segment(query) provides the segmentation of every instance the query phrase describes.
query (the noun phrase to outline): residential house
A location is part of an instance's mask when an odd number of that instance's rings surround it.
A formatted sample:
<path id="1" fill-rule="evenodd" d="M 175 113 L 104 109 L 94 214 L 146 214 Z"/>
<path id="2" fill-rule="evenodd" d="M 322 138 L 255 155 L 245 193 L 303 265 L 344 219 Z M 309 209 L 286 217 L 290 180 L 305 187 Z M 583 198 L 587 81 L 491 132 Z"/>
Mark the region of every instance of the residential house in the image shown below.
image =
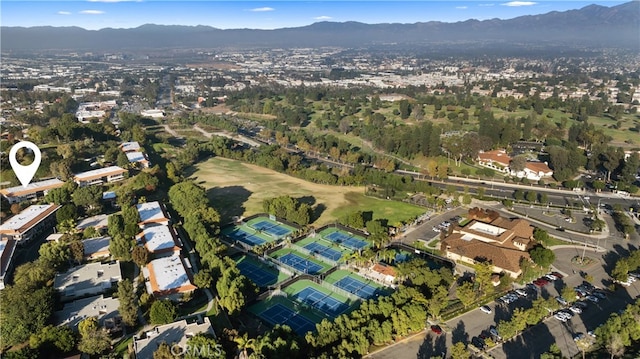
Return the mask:
<path id="1" fill-rule="evenodd" d="M 86 218 L 78 222 L 76 228 L 79 230 L 84 230 L 90 227 L 94 228 L 98 231 L 102 231 L 106 229 L 108 225 L 108 215 L 104 214 L 100 214 L 95 216 Z"/>
<path id="2" fill-rule="evenodd" d="M 28 207 L 19 213 L 15 215 L 0 225 L 0 236 L 3 239 L 12 239 L 18 241 L 18 244 L 26 243 L 36 236 L 53 228 L 56 223 L 55 213 L 61 206 L 50 203 L 49 205 L 33 205 Z"/>
<path id="3" fill-rule="evenodd" d="M 114 261 L 106 264 L 100 263 L 91 263 L 72 268 L 65 272 L 56 275 L 54 281 L 54 289 L 60 292 L 64 299 L 71 299 L 87 295 L 93 295 L 102 293 L 111 288 L 113 284 L 118 282 L 122 279 L 119 261 Z"/>
<path id="4" fill-rule="evenodd" d="M 141 152 L 137 151 L 132 151 L 134 152 L 126 152 L 126 155 L 130 163 L 132 163 L 136 164 L 141 168 L 149 168 L 150 166 L 150 162 L 145 154 Z"/>
<path id="5" fill-rule="evenodd" d="M 139 336 L 134 336 L 133 343 L 136 358 L 141 359 L 152 358 L 154 353 L 161 343 L 165 342 L 171 346 L 175 345 L 177 347 L 176 352 L 181 353 L 185 350 L 188 339 L 200 333 L 206 334 L 216 337 L 208 317 L 192 322 L 188 322 L 187 320 L 183 320 L 155 327 L 154 329 L 144 332 Z M 206 351 L 205 355 L 213 357 L 217 348 L 198 348 L 200 353 L 205 353 L 202 350 Z"/>
<path id="6" fill-rule="evenodd" d="M 94 170 L 92 170 L 76 174 L 73 179 L 81 187 L 83 187 L 98 184 L 102 184 L 106 182 L 113 182 L 123 180 L 128 170 L 122 168 L 117 166 L 111 166 L 103 168 Z"/>
<path id="7" fill-rule="evenodd" d="M 490 261 L 493 265 L 494 272 L 499 273 L 503 272 L 514 278 L 518 277 L 521 273 L 520 264 L 522 260 L 531 260 L 528 251 L 533 244 L 533 227 L 525 219 L 509 219 L 501 217 L 494 211 L 475 208 L 469 211 L 469 217 L 471 221 L 461 228 L 453 228 L 453 233 L 442 241 L 441 248 L 445 253 L 446 257 L 453 260 L 466 262 L 472 265 L 479 261 Z"/>
<path id="8" fill-rule="evenodd" d="M 9 204 L 18 203 L 25 201 L 32 200 L 44 197 L 48 192 L 49 190 L 62 187 L 64 182 L 56 178 L 34 182 L 29 183 L 27 186 L 17 186 L 0 190 L 0 194 L 8 200 Z"/>

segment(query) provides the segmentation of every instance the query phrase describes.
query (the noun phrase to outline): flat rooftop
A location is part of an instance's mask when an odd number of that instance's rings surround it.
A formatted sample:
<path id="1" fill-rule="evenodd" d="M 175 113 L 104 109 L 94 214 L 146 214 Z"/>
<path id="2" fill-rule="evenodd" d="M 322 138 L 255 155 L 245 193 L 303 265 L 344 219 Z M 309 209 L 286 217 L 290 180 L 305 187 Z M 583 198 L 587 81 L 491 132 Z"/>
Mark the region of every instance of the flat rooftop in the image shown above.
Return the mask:
<path id="1" fill-rule="evenodd" d="M 26 187 L 22 186 L 11 187 L 0 190 L 0 194 L 4 195 L 6 197 L 18 196 L 22 196 L 38 192 L 52 189 L 62 187 L 64 184 L 64 182 L 56 178 L 46 180 L 34 182 L 29 183 Z"/>
<path id="2" fill-rule="evenodd" d="M 136 141 L 132 141 L 128 142 L 123 142 L 120 146 L 120 147 L 123 152 L 135 151 L 139 151 L 141 148 L 140 144 Z"/>
<path id="3" fill-rule="evenodd" d="M 84 256 L 90 256 L 96 253 L 103 252 L 109 252 L 109 244 L 111 237 L 107 236 L 97 237 L 83 240 L 82 242 L 84 246 Z"/>
<path id="4" fill-rule="evenodd" d="M 181 247 L 182 245 L 172 231 L 170 227 L 162 225 L 147 226 L 139 236 L 143 239 L 145 247 L 151 253 L 177 247 Z"/>
<path id="5" fill-rule="evenodd" d="M 98 317 L 98 320 L 101 321 L 107 318 L 114 317 L 118 315 L 119 300 L 115 298 L 104 298 L 103 295 L 100 295 L 81 299 L 65 304 L 63 309 L 54 313 L 54 321 L 56 325 L 66 325 L 73 328 L 78 325 L 79 322 L 90 317 Z"/>
<path id="6" fill-rule="evenodd" d="M 108 215 L 104 214 L 100 214 L 92 217 L 86 218 L 82 220 L 77 224 L 76 228 L 82 230 L 91 227 L 99 228 L 103 228 L 107 227 L 108 223 Z"/>
<path id="7" fill-rule="evenodd" d="M 133 342 L 136 358 L 152 358 L 154 353 L 162 342 L 175 343 L 181 348 L 185 348 L 188 338 L 200 333 L 215 335 L 209 319 L 206 317 L 200 322 L 189 323 L 184 320 L 159 326 L 144 333 L 144 338 L 135 337 Z M 216 349 L 211 348 L 212 352 Z"/>
<path id="8" fill-rule="evenodd" d="M 74 179 L 80 181 L 85 181 L 100 178 L 107 176 L 121 174 L 128 171 L 118 166 L 110 166 L 102 168 L 79 173 L 74 175 Z"/>
<path id="9" fill-rule="evenodd" d="M 47 205 L 32 205 L 23 210 L 19 214 L 15 215 L 0 225 L 0 233 L 8 233 L 23 232 L 29 229 L 38 223 L 48 215 L 56 211 L 60 206 L 53 204 Z"/>
<path id="10" fill-rule="evenodd" d="M 159 202 L 155 201 L 156 202 L 149 202 L 135 205 L 140 216 L 141 223 L 166 222 L 168 221 L 168 217 L 162 206 Z"/>
<path id="11" fill-rule="evenodd" d="M 141 152 L 134 151 L 132 152 L 127 152 L 126 155 L 130 163 L 131 162 L 135 162 L 146 161 L 146 159 L 143 153 Z"/>
<path id="12" fill-rule="evenodd" d="M 114 262 L 105 264 L 99 263 L 90 263 L 69 269 L 67 272 L 56 274 L 54 281 L 54 288 L 57 290 L 63 291 L 68 287 L 73 287 L 75 291 L 86 289 L 90 287 L 103 286 L 103 283 L 109 283 L 121 280 L 121 273 L 119 261 Z"/>
<path id="13" fill-rule="evenodd" d="M 149 284 L 152 293 L 165 294 L 190 291 L 197 288 L 192 284 L 186 268 L 182 258 L 178 252 L 174 252 L 171 256 L 156 259 L 147 264 L 146 268 L 149 279 L 148 286 Z"/>

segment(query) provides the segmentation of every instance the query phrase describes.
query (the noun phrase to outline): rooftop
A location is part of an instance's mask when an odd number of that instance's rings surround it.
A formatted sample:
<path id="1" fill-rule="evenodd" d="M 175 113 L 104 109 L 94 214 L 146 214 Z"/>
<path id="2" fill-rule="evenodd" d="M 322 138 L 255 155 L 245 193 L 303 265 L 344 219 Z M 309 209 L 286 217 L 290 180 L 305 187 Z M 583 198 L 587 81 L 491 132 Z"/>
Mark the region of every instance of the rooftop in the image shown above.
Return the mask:
<path id="1" fill-rule="evenodd" d="M 100 295 L 81 299 L 65 304 L 62 310 L 55 312 L 54 315 L 56 325 L 66 325 L 72 327 L 77 326 L 80 321 L 90 317 L 98 317 L 98 320 L 101 321 L 107 318 L 118 316 L 118 309 L 119 303 L 118 299 L 112 298 L 104 298 L 103 295 Z"/>
<path id="2" fill-rule="evenodd" d="M 182 258 L 178 252 L 174 252 L 171 256 L 159 258 L 151 261 L 146 267 L 143 272 L 145 272 L 145 277 L 150 278 L 146 285 L 150 291 L 155 294 L 163 295 L 175 293 L 193 291 L 196 287 L 192 283 Z"/>
<path id="3" fill-rule="evenodd" d="M 142 148 L 141 147 L 137 141 L 134 141 L 130 142 L 125 142 L 123 143 L 119 146 L 120 148 L 123 152 L 138 151 Z"/>
<path id="4" fill-rule="evenodd" d="M 78 229 L 83 230 L 89 227 L 102 228 L 103 228 L 107 227 L 108 223 L 108 216 L 105 214 L 101 214 L 95 216 L 84 219 L 79 222 L 76 227 Z"/>
<path id="5" fill-rule="evenodd" d="M 179 240 L 172 231 L 170 227 L 163 225 L 154 225 L 146 227 L 138 236 L 141 239 L 143 239 L 145 247 L 151 253 L 174 248 L 182 246 Z"/>
<path id="6" fill-rule="evenodd" d="M 2 240 L 0 243 L 0 278 L 4 278 L 13 257 L 17 242 L 14 240 Z M 0 280 L 0 289 L 2 289 L 3 284 Z"/>
<path id="7" fill-rule="evenodd" d="M 153 223 L 163 223 L 168 222 L 168 216 L 162 206 L 159 202 L 155 201 L 156 202 L 150 202 L 138 204 L 137 203 L 136 207 L 140 216 L 141 222 L 142 224 Z"/>
<path id="8" fill-rule="evenodd" d="M 102 168 L 79 173 L 75 174 L 74 179 L 78 181 L 86 181 L 94 179 L 101 178 L 107 176 L 121 174 L 128 171 L 118 166 L 110 166 L 108 167 Z"/>
<path id="9" fill-rule="evenodd" d="M 11 187 L 0 190 L 0 194 L 4 195 L 6 197 L 18 196 L 22 196 L 30 194 L 41 191 L 62 187 L 64 184 L 64 182 L 56 178 L 46 180 L 34 182 L 29 183 L 26 187 L 22 186 Z"/>
<path id="10" fill-rule="evenodd" d="M 1 225 L 0 226 L 0 233 L 14 233 L 18 232 L 21 233 L 26 231 L 38 223 L 48 215 L 56 211 L 61 206 L 53 204 L 47 205 L 32 205 L 23 210 L 19 214 L 15 215 Z"/>
<path id="11" fill-rule="evenodd" d="M 97 263 L 91 263 L 72 268 L 70 268 L 67 272 L 56 274 L 54 282 L 54 289 L 62 291 L 71 286 L 76 291 L 80 291 L 92 287 L 102 286 L 104 282 L 108 282 L 119 281 L 121 278 L 121 273 L 119 261 L 115 261 L 107 264 Z"/>
<path id="12" fill-rule="evenodd" d="M 91 256 L 102 252 L 103 253 L 109 254 L 109 245 L 111 237 L 106 236 L 102 236 L 104 237 L 99 237 L 87 239 L 83 240 L 82 242 L 84 246 L 84 256 Z"/>
<path id="13" fill-rule="evenodd" d="M 481 160 L 486 161 L 496 162 L 508 166 L 510 163 L 511 159 L 504 150 L 492 150 L 494 151 L 480 152 L 477 157 Z"/>
<path id="14" fill-rule="evenodd" d="M 136 162 L 147 161 L 147 160 L 142 152 L 134 151 L 132 152 L 127 152 L 126 155 L 130 163 L 131 162 Z"/>
<path id="15" fill-rule="evenodd" d="M 206 317 L 200 322 L 189 323 L 184 320 L 159 326 L 149 331 L 145 332 L 145 338 L 140 338 L 134 337 L 133 343 L 136 354 L 136 358 L 152 358 L 154 353 L 162 342 L 175 343 L 182 348 L 185 348 L 188 338 L 199 333 L 206 333 L 211 335 L 215 335 L 209 319 Z"/>

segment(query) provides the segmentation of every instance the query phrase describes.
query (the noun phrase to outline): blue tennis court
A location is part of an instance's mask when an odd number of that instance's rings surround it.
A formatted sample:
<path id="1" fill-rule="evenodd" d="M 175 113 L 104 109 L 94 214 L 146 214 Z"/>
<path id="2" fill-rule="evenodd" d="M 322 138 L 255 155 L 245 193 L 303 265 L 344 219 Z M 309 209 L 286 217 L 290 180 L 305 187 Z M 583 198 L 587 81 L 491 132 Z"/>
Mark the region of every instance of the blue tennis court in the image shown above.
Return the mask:
<path id="1" fill-rule="evenodd" d="M 332 317 L 336 317 L 347 309 L 348 305 L 339 301 L 338 300 L 311 287 L 307 287 L 293 296 L 300 301 L 306 303 Z"/>
<path id="2" fill-rule="evenodd" d="M 246 260 L 236 264 L 241 273 L 250 279 L 257 285 L 260 287 L 266 287 L 277 282 L 277 275 L 265 270 Z"/>
<path id="3" fill-rule="evenodd" d="M 351 293 L 356 295 L 361 298 L 366 299 L 374 298 L 379 288 L 377 288 L 354 278 L 347 276 L 338 281 L 334 285 Z"/>
<path id="4" fill-rule="evenodd" d="M 279 303 L 277 303 L 259 314 L 260 317 L 273 325 L 280 324 L 285 324 L 292 328 L 297 333 L 300 335 L 304 335 L 309 331 L 315 331 L 315 324 L 311 321 L 287 307 Z"/>
<path id="5" fill-rule="evenodd" d="M 272 235 L 276 237 L 281 237 L 290 233 L 291 231 L 289 229 L 273 223 L 269 221 L 264 220 L 257 223 L 250 225 L 255 229 Z"/>
<path id="6" fill-rule="evenodd" d="M 239 228 L 238 229 L 229 233 L 228 236 L 234 240 L 240 241 L 247 244 L 252 246 L 264 244 L 266 241 L 258 236 L 254 234 L 249 233 Z"/>
<path id="7" fill-rule="evenodd" d="M 294 253 L 288 253 L 279 258 L 280 261 L 302 272 L 309 274 L 316 274 L 320 272 L 323 268 L 322 266 L 306 259 L 301 257 Z"/>
<path id="8" fill-rule="evenodd" d="M 338 243 L 350 249 L 357 250 L 364 249 L 368 244 L 367 242 L 351 236 L 342 232 L 337 231 L 323 237 L 328 239 L 333 242 Z"/>
<path id="9" fill-rule="evenodd" d="M 331 248 L 325 246 L 316 242 L 311 242 L 303 247 L 314 253 L 316 253 L 323 257 L 327 258 L 334 261 L 338 261 L 341 258 L 342 254 L 341 252 Z"/>

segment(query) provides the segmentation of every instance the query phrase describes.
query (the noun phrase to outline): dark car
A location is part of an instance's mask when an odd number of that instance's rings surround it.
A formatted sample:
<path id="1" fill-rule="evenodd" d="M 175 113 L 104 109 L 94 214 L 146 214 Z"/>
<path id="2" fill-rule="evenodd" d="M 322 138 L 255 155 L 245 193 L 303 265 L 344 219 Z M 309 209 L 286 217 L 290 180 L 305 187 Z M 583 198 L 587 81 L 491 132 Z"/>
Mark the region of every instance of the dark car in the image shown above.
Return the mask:
<path id="1" fill-rule="evenodd" d="M 485 349 L 486 345 L 486 343 L 481 338 L 477 337 L 473 337 L 471 342 L 472 342 L 473 345 L 480 349 Z"/>
<path id="2" fill-rule="evenodd" d="M 442 333 L 442 328 L 440 326 L 436 325 L 432 325 L 431 327 L 431 331 L 438 335 Z"/>
<path id="3" fill-rule="evenodd" d="M 559 231 L 564 232 L 565 230 L 565 228 L 561 227 L 557 227 L 556 230 Z"/>
<path id="4" fill-rule="evenodd" d="M 557 272 L 552 272 L 550 273 L 559 279 L 563 278 L 564 276 L 561 274 Z"/>

